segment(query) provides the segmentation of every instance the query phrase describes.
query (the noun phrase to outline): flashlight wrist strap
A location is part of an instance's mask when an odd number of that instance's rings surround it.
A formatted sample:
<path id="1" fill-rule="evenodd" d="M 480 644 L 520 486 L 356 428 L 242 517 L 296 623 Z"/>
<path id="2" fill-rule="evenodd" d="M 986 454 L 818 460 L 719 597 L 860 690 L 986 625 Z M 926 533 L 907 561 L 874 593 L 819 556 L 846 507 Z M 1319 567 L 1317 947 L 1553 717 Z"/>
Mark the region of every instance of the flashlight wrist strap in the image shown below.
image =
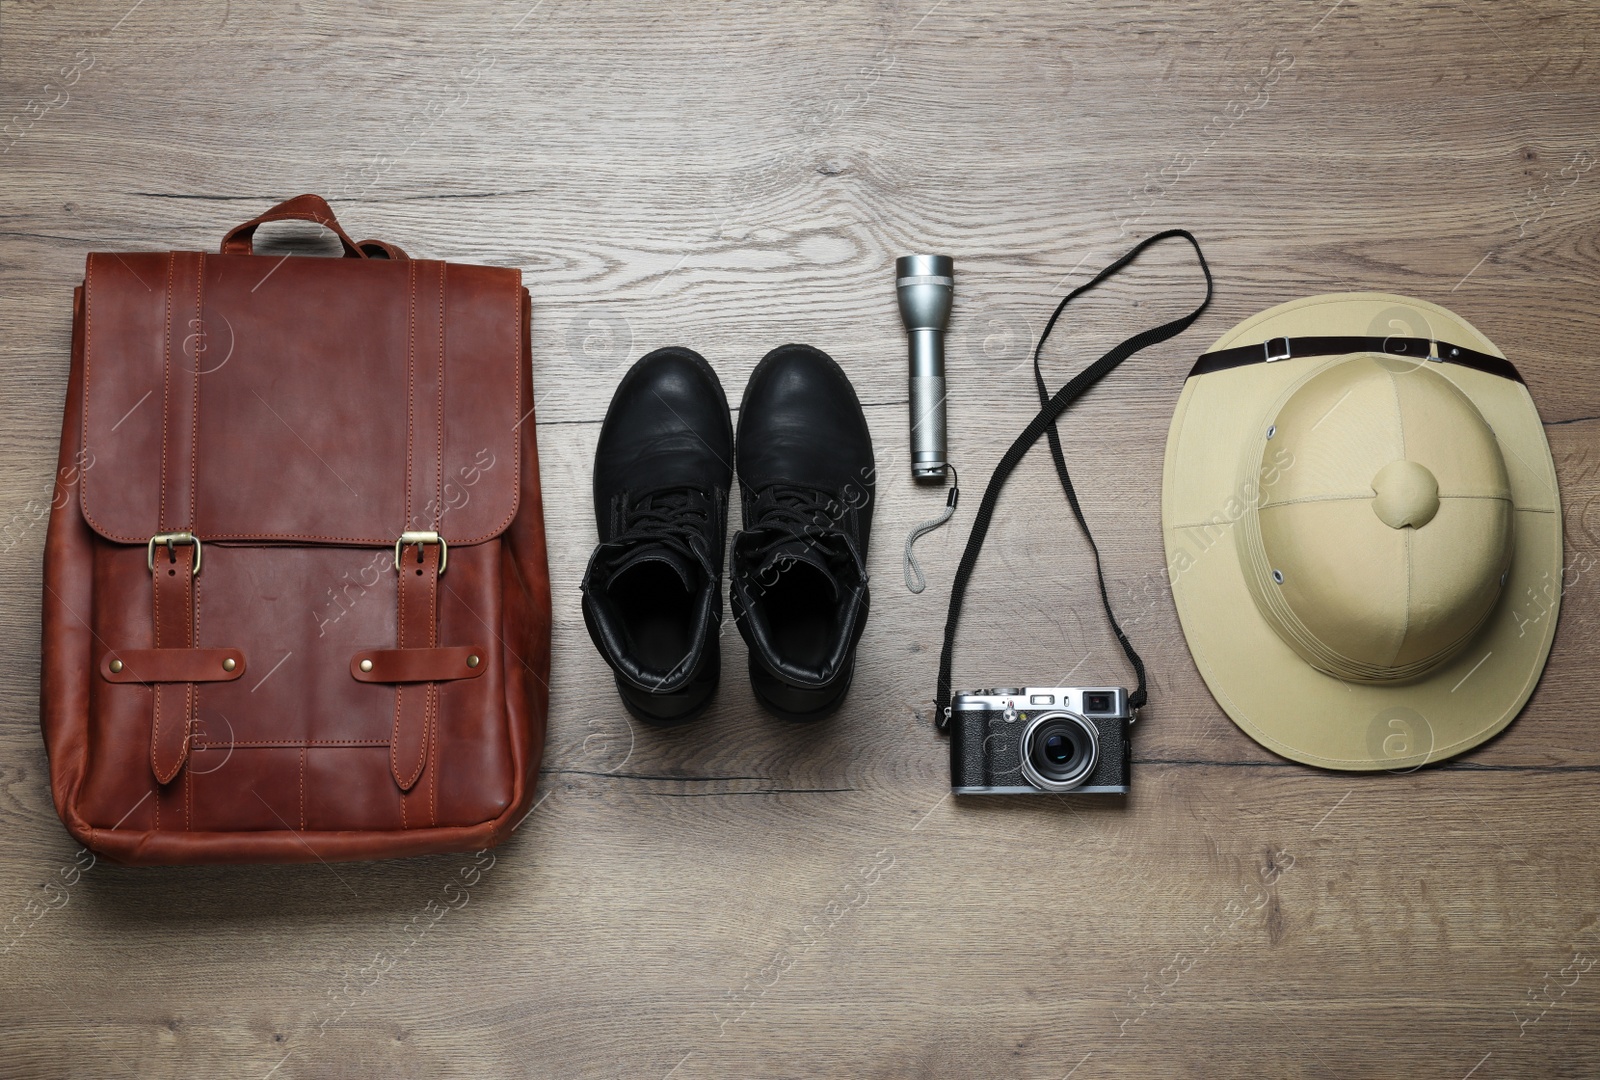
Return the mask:
<path id="1" fill-rule="evenodd" d="M 935 704 L 935 723 L 941 731 L 947 728 L 950 716 L 953 644 L 965 594 L 1004 483 L 1039 438 L 1047 435 L 1052 458 L 1068 503 L 1094 554 L 1100 596 L 1113 632 L 1137 675 L 1137 684 L 1127 701 L 1135 713 L 1147 700 L 1144 664 L 1118 623 L 1109 603 L 1099 551 L 1092 537 L 1067 470 L 1056 422 L 1072 403 L 1123 361 L 1148 347 L 1170 339 L 1189 327 L 1209 305 L 1213 288 L 1210 270 L 1196 238 L 1185 229 L 1163 231 L 1142 241 L 1086 283 L 1065 296 L 1050 317 L 1033 353 L 1035 381 L 1042 408 L 1002 457 L 986 487 L 952 585 L 951 596 L 944 633 Z M 1074 376 L 1053 396 L 1049 394 L 1040 369 L 1039 356 L 1057 321 L 1071 301 L 1118 273 L 1149 246 L 1174 237 L 1183 239 L 1193 247 L 1206 282 L 1206 295 L 1193 312 L 1128 338 Z"/>

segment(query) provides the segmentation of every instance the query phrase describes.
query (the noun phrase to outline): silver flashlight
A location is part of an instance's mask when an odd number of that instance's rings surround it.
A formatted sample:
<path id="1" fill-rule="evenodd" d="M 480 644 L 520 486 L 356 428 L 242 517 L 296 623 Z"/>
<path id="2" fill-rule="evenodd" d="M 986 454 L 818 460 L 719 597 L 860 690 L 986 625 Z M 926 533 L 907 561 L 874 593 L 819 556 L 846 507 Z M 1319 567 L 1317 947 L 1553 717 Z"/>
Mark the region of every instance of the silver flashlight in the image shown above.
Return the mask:
<path id="1" fill-rule="evenodd" d="M 943 480 L 947 462 L 944 351 L 944 337 L 952 307 L 953 293 L 953 258 L 942 255 L 911 255 L 896 259 L 896 283 L 899 309 L 908 334 L 910 379 L 909 386 L 912 476 L 918 480 Z"/>

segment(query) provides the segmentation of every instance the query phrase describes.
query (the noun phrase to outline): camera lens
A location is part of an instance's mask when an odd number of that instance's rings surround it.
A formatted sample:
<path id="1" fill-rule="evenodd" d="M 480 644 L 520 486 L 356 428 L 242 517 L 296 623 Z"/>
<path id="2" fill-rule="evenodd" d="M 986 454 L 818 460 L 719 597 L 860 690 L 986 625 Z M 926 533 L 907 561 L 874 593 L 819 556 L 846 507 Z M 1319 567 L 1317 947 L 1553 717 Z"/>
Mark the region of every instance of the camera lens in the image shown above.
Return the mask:
<path id="1" fill-rule="evenodd" d="M 1093 755 L 1092 736 L 1071 719 L 1063 716 L 1046 721 L 1035 733 L 1029 748 L 1034 767 L 1046 779 L 1057 782 L 1069 781 L 1079 770 L 1082 762 Z"/>
<path id="2" fill-rule="evenodd" d="M 1097 739 L 1095 730 L 1086 720 L 1074 714 L 1062 712 L 1052 712 L 1038 715 L 1023 732 L 1021 750 L 1023 775 L 1031 784 L 1044 790 L 1065 791 L 1081 785 L 1092 773 L 1097 761 Z"/>

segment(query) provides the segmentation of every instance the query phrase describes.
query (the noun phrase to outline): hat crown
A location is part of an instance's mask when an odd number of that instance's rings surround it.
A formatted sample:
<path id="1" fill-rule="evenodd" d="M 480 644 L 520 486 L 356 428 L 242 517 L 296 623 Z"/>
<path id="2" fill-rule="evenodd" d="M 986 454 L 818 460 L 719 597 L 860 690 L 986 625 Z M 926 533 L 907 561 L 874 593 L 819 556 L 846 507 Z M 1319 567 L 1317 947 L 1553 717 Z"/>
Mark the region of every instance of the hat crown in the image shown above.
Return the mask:
<path id="1" fill-rule="evenodd" d="M 1495 435 L 1471 401 L 1435 367 L 1376 354 L 1358 354 L 1322 367 L 1286 392 L 1245 451 L 1245 476 L 1273 476 L 1241 518 L 1239 557 L 1250 592 L 1271 627 L 1310 664 L 1334 676 L 1365 683 L 1417 678 L 1457 653 L 1471 639 L 1498 600 L 1512 548 L 1510 483 Z"/>
<path id="2" fill-rule="evenodd" d="M 1372 501 L 1373 510 L 1386 525 L 1396 529 L 1407 527 L 1420 528 L 1432 520 L 1439 508 L 1439 492 L 1437 479 L 1426 466 L 1408 459 L 1397 459 L 1384 466 L 1371 481 L 1375 496 Z"/>

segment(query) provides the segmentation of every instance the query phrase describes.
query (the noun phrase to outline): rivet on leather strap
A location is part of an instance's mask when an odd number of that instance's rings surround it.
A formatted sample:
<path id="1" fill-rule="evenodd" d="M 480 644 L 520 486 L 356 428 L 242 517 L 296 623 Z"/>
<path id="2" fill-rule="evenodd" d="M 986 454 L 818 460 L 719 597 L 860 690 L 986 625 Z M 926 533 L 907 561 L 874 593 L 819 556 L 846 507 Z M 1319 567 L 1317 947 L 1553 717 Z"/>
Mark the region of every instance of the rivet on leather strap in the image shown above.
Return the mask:
<path id="1" fill-rule="evenodd" d="M 119 649 L 107 652 L 100 661 L 100 673 L 107 682 L 140 684 L 218 682 L 233 681 L 246 673 L 245 654 L 237 648 L 155 648 L 151 649 Z"/>
<path id="2" fill-rule="evenodd" d="M 386 649 L 363 650 L 353 656 L 350 665 L 351 675 L 358 681 L 370 683 L 413 683 L 440 682 L 479 678 L 488 668 L 480 661 L 486 651 L 476 646 Z"/>

